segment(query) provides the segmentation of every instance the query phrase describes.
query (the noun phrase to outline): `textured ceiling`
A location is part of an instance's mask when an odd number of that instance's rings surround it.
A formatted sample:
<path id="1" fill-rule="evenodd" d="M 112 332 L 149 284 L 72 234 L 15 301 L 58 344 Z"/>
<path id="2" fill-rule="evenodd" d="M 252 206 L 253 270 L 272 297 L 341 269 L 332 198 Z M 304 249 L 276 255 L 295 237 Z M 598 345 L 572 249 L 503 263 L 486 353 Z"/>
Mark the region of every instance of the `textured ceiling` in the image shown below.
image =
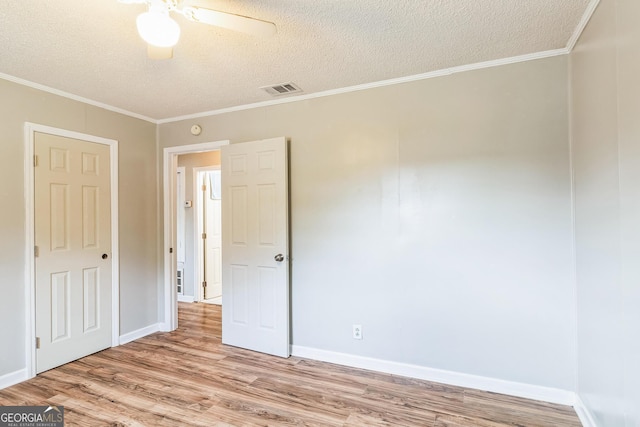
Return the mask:
<path id="1" fill-rule="evenodd" d="M 591 0 L 190 0 L 190 4 L 275 22 L 278 35 L 263 39 L 188 21 L 179 15 L 173 15 L 183 31 L 172 60 L 151 60 L 147 58 L 145 43 L 137 36 L 135 17 L 146 9 L 143 5 L 128 5 L 112 0 L 3 0 L 0 4 L 0 73 L 26 80 L 157 120 L 264 101 L 274 99 L 258 87 L 291 81 L 299 85 L 306 94 L 423 73 L 463 65 L 550 50 L 565 48 Z"/>

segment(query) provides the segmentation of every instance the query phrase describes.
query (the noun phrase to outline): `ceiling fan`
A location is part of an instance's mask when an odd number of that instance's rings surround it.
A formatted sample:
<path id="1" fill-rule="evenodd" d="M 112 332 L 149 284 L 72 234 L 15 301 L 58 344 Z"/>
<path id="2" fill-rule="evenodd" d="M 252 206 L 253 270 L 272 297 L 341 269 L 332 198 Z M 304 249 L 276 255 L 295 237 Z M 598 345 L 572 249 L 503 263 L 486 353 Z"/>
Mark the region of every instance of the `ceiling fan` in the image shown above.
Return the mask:
<path id="1" fill-rule="evenodd" d="M 180 35 L 180 26 L 170 17 L 170 12 L 178 13 L 191 21 L 215 26 L 256 36 L 266 37 L 276 33 L 276 27 L 274 23 L 240 15 L 210 9 L 201 7 L 191 6 L 186 1 L 180 0 L 117 0 L 121 3 L 130 4 L 145 4 L 149 7 L 148 11 L 139 15 L 136 22 L 138 31 L 143 40 L 148 43 L 148 56 L 153 59 L 168 59 L 173 57 L 173 48 L 178 42 Z"/>

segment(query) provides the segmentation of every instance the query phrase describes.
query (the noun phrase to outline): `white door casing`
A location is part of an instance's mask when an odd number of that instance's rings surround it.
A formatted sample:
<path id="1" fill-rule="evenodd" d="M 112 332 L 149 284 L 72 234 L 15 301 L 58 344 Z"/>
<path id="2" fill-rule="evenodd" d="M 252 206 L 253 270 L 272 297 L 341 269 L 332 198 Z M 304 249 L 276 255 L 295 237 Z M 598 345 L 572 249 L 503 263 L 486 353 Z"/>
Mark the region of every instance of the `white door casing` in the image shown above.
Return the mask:
<path id="1" fill-rule="evenodd" d="M 176 250 L 177 254 L 176 259 L 176 287 L 179 298 L 183 298 L 185 283 L 184 276 L 186 256 L 186 250 L 185 199 L 185 186 L 186 182 L 185 177 L 186 172 L 185 167 L 178 167 L 176 173 L 176 203 L 175 207 L 176 219 Z"/>
<path id="2" fill-rule="evenodd" d="M 289 285 L 288 199 L 288 175 L 287 144 L 284 137 L 230 145 L 222 147 L 222 279 L 223 283 L 222 332 L 222 343 L 284 357 L 290 356 L 289 309 L 290 292 Z"/>
<path id="3" fill-rule="evenodd" d="M 35 244 L 38 249 L 35 260 L 35 327 L 40 346 L 36 353 L 36 371 L 41 372 L 112 346 L 112 295 L 113 289 L 111 236 L 111 181 L 110 146 L 62 136 L 35 132 L 34 151 L 38 159 L 34 170 Z"/>

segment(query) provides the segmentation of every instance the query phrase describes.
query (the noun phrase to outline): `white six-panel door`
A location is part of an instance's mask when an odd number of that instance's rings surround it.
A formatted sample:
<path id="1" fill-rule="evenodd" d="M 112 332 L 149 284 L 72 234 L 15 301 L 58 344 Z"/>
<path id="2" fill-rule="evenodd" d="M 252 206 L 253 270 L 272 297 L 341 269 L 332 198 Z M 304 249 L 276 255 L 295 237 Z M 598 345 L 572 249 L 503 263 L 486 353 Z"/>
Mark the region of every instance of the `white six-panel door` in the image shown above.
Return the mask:
<path id="1" fill-rule="evenodd" d="M 266 140 L 222 146 L 222 262 L 223 266 L 222 283 L 223 300 L 222 315 L 223 322 L 222 343 L 284 357 L 289 357 L 289 301 L 288 192 L 287 147 L 284 137 Z"/>
<path id="2" fill-rule="evenodd" d="M 36 292 L 36 332 L 39 342 L 36 359 L 38 373 L 101 350 L 111 346 L 112 313 L 111 308 L 112 285 L 111 266 L 110 148 L 106 145 L 42 133 L 36 133 L 34 147 L 37 163 L 34 169 L 35 195 L 35 243 L 37 247 L 35 262 Z"/>

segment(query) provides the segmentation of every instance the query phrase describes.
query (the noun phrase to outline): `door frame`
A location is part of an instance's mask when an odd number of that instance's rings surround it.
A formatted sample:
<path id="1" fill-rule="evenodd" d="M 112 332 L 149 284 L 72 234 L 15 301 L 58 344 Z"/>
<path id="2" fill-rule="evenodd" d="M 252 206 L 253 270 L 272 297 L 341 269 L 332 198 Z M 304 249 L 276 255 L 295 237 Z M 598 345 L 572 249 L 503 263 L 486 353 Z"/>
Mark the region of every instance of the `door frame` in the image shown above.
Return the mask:
<path id="1" fill-rule="evenodd" d="M 25 122 L 24 129 L 24 187 L 26 220 L 25 229 L 25 311 L 26 315 L 25 348 L 26 369 L 28 378 L 33 378 L 36 374 L 36 329 L 35 316 L 36 312 L 35 265 L 35 203 L 34 199 L 35 189 L 34 148 L 36 132 L 101 144 L 109 146 L 110 150 L 111 220 L 112 280 L 112 333 L 111 342 L 112 348 L 119 345 L 120 324 L 119 295 L 119 266 L 118 201 L 118 141 L 97 136 L 29 122 Z"/>
<path id="2" fill-rule="evenodd" d="M 177 326 L 177 289 L 173 286 L 176 268 L 177 251 L 171 251 L 175 246 L 176 226 L 175 209 L 171 209 L 176 204 L 176 181 L 177 159 L 178 155 L 219 150 L 222 146 L 229 145 L 229 140 L 218 141 L 176 146 L 166 147 L 163 150 L 162 174 L 163 178 L 163 266 L 163 297 L 164 303 L 163 312 L 164 316 L 161 325 L 161 330 L 166 332 L 175 330 Z"/>
<path id="3" fill-rule="evenodd" d="M 193 178 L 194 192 L 198 208 L 194 212 L 194 222 L 195 226 L 194 243 L 194 254 L 197 254 L 194 264 L 196 275 L 198 292 L 194 292 L 194 301 L 200 302 L 204 300 L 201 283 L 204 281 L 203 272 L 203 266 L 205 262 L 201 241 L 202 241 L 201 236 L 204 231 L 202 227 L 203 219 L 202 205 L 204 202 L 202 191 L 198 179 L 199 172 L 217 171 L 221 171 L 221 165 L 213 165 L 215 166 L 193 167 L 194 177 Z"/>

